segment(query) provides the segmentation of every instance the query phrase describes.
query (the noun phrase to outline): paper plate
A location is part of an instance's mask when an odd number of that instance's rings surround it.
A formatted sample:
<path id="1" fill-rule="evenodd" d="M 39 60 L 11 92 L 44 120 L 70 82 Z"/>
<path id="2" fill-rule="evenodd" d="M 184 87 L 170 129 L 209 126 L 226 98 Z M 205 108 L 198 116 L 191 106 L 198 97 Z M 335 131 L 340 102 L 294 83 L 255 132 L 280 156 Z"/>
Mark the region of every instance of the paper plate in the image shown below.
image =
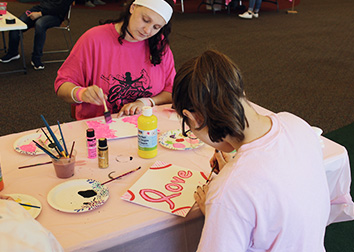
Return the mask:
<path id="1" fill-rule="evenodd" d="M 97 181 L 92 179 L 78 179 L 74 180 L 71 180 L 60 184 L 56 186 L 49 192 L 47 196 L 47 200 L 50 206 L 60 211 L 70 213 L 77 213 L 90 211 L 95 209 L 101 206 L 108 200 L 109 194 L 108 188 L 104 185 Z"/>
<path id="2" fill-rule="evenodd" d="M 21 206 L 24 207 L 26 209 L 33 218 L 37 218 L 41 211 L 42 207 L 42 206 L 39 200 L 38 200 L 32 196 L 24 194 L 6 194 L 6 195 L 11 197 L 18 203 L 27 204 L 35 206 L 38 206 L 39 208 L 25 206 Z"/>
<path id="3" fill-rule="evenodd" d="M 193 135 L 192 133 L 189 137 L 184 137 L 180 129 L 176 129 L 178 130 L 173 130 L 163 133 L 159 138 L 159 143 L 164 147 L 175 150 L 188 150 L 197 148 L 203 145 L 204 143 Z"/>
<path id="4" fill-rule="evenodd" d="M 13 146 L 15 150 L 16 151 L 23 154 L 31 155 L 35 155 L 44 154 L 44 152 L 39 148 L 38 148 L 32 140 L 34 140 L 41 144 L 40 140 L 44 142 L 50 150 L 51 149 L 49 146 L 50 143 L 42 132 L 38 132 L 40 133 L 35 133 L 23 136 L 18 139 L 14 142 Z M 62 144 L 62 140 L 60 137 L 56 136 L 60 143 Z M 56 153 L 54 149 L 51 152 Z"/>
<path id="5" fill-rule="evenodd" d="M 34 133 L 32 134 L 31 134 L 23 136 L 16 140 L 13 146 L 15 150 L 16 151 L 23 154 L 32 155 L 44 154 L 44 152 L 36 146 L 34 142 L 31 141 L 34 140 L 38 142 L 40 140 L 45 141 L 46 139 L 45 135 L 42 133 Z"/>

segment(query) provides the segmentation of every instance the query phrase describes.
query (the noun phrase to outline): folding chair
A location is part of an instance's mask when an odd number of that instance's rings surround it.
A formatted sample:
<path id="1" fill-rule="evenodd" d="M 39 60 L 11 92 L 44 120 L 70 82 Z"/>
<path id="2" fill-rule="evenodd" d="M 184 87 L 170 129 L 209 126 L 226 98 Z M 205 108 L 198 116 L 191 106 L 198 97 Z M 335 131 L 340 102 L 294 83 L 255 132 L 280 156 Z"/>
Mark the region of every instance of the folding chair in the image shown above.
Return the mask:
<path id="1" fill-rule="evenodd" d="M 67 55 L 68 56 L 73 46 L 73 44 L 70 27 L 71 10 L 72 6 L 70 4 L 69 10 L 66 17 L 60 26 L 56 27 L 52 27 L 57 30 L 61 30 L 63 33 L 66 44 L 66 48 L 68 49 L 63 49 L 44 51 L 43 54 L 53 54 L 66 53 Z M 45 63 L 53 63 L 64 62 L 66 58 L 67 57 L 59 59 L 51 60 L 45 60 L 41 62 Z"/>
<path id="2" fill-rule="evenodd" d="M 182 13 L 184 13 L 184 0 L 180 0 L 181 10 Z M 176 4 L 177 0 L 174 0 L 175 5 L 177 5 L 177 2 Z"/>

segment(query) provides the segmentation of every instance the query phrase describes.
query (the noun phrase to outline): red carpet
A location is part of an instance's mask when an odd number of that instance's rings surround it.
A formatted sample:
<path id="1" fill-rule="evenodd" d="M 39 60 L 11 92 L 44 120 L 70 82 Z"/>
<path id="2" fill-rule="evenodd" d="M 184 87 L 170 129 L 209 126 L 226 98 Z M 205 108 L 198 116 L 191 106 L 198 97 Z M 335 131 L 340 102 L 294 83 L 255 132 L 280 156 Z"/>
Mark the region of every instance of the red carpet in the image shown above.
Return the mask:
<path id="1" fill-rule="evenodd" d="M 123 9 L 123 3 L 127 1 L 124 0 L 103 0 L 108 4 L 104 5 L 99 5 L 93 8 L 84 6 L 84 0 L 77 0 L 74 8 L 83 8 L 90 9 L 119 11 Z M 198 6 L 203 0 L 184 0 L 184 8 L 186 13 L 194 13 L 198 11 Z M 276 11 L 276 5 L 272 3 L 267 2 L 263 2 L 261 7 L 261 11 Z M 291 9 L 293 3 L 288 0 L 278 0 L 279 8 L 281 10 L 286 9 Z M 14 2 L 18 1 L 23 3 L 27 3 L 33 5 L 38 4 L 38 1 L 26 0 L 8 0 L 8 2 Z M 180 0 L 177 0 L 175 7 L 175 11 L 181 12 L 181 4 Z M 211 10 L 206 10 L 206 5 L 202 5 L 200 8 L 200 12 L 211 12 Z M 244 0 L 243 3 L 248 8 L 248 0 Z M 300 0 L 295 0 L 295 7 L 300 3 Z M 221 11 L 226 13 L 226 10 Z M 231 11 L 235 11 L 232 8 Z"/>

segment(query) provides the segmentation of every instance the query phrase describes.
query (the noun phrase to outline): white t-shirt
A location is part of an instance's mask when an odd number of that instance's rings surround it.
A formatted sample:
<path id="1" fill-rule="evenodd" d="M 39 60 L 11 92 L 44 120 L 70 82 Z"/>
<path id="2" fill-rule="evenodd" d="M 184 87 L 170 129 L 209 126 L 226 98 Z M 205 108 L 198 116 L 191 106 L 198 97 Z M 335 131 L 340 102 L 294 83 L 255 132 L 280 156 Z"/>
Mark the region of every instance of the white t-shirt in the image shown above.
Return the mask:
<path id="1" fill-rule="evenodd" d="M 314 252 L 325 251 L 324 244 L 324 234 L 330 210 L 330 201 L 328 187 L 323 162 L 322 150 L 318 138 L 309 125 L 301 119 L 289 113 L 271 114 L 272 128 L 265 136 L 250 143 L 243 145 L 238 151 L 233 161 L 227 164 L 218 175 L 211 181 L 206 201 L 206 213 L 205 222 L 198 251 L 230 252 L 234 251 L 239 252 L 245 251 Z"/>
<path id="2" fill-rule="evenodd" d="M 42 252 L 62 252 L 63 249 L 54 236 L 30 215 L 24 208 L 14 201 L 0 199 L 0 251 L 23 252 Z"/>

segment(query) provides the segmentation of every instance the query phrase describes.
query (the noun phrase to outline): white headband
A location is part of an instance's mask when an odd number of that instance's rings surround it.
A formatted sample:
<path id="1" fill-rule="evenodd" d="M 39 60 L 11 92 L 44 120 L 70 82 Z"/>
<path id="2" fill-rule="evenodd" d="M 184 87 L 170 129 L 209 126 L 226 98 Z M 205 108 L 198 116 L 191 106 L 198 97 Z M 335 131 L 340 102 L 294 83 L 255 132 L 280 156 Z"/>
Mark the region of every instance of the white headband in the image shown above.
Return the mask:
<path id="1" fill-rule="evenodd" d="M 164 18 L 167 24 L 168 23 L 172 15 L 173 11 L 172 7 L 165 1 L 163 0 L 136 0 L 132 3 L 134 4 L 143 6 L 148 8 L 154 11 Z"/>

